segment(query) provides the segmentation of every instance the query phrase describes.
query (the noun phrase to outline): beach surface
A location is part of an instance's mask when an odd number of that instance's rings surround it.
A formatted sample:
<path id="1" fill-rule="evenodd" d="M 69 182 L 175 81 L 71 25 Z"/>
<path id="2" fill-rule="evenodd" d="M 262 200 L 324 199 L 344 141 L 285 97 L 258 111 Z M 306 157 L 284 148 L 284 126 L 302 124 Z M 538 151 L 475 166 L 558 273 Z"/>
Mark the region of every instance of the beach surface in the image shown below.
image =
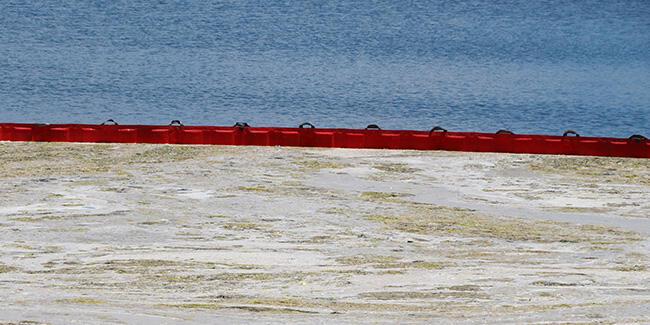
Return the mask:
<path id="1" fill-rule="evenodd" d="M 323 323 L 650 323 L 650 160 L 607 158 L 469 153 L 299 148 L 94 144 L 0 143 L 0 324 L 92 324 Z"/>

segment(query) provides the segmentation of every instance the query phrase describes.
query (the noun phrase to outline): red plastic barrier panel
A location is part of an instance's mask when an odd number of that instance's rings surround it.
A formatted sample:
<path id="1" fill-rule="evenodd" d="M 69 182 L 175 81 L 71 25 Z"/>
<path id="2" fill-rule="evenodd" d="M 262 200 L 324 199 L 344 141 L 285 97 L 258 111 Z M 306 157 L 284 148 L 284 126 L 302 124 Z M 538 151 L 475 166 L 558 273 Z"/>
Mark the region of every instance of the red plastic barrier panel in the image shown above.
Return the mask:
<path id="1" fill-rule="evenodd" d="M 565 136 L 519 135 L 506 131 L 501 131 L 495 134 L 466 132 L 449 132 L 440 128 L 434 128 L 431 132 L 402 130 L 382 130 L 375 126 L 364 129 L 318 129 L 307 123 L 298 128 L 253 128 L 244 124 L 233 127 L 203 126 L 184 126 L 178 122 L 168 126 L 122 125 L 113 124 L 107 125 L 61 124 L 57 125 L 39 124 L 0 124 L 0 141 L 82 142 L 105 143 L 147 143 L 170 144 L 237 145 L 359 148 L 429 150 L 520 153 L 650 158 L 650 140 L 640 136 L 634 136 L 628 139 L 588 137 L 568 136 L 576 133 L 568 131 Z"/>

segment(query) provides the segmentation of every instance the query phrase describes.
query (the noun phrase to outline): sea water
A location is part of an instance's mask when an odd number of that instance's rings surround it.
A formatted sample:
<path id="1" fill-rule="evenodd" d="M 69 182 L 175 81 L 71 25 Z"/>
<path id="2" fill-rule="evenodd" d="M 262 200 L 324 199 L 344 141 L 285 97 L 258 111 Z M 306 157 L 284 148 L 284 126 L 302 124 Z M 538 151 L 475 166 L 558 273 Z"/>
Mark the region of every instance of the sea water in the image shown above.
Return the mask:
<path id="1" fill-rule="evenodd" d="M 194 125 L 228 125 L 241 120 L 257 126 L 294 126 L 307 121 L 319 127 L 363 127 L 372 123 L 387 129 L 428 129 L 437 124 L 450 130 L 491 132 L 506 128 L 518 133 L 558 133 L 571 128 L 585 135 L 624 136 L 636 133 L 650 134 L 650 0 L 552 1 L 198 1 L 103 1 L 75 0 L 25 1 L 7 0 L 0 2 L 0 122 L 95 123 L 111 118 L 121 123 L 165 124 L 174 119 Z"/>

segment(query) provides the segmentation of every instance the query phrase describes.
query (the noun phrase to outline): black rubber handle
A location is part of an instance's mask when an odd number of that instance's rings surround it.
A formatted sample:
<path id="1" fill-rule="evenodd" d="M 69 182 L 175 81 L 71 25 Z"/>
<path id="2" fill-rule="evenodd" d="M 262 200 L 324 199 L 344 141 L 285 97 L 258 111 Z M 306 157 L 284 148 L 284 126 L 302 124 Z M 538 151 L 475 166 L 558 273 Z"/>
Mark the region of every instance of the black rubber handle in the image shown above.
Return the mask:
<path id="1" fill-rule="evenodd" d="M 109 119 L 104 122 L 99 125 L 119 125 L 116 121 L 112 119 Z"/>
<path id="2" fill-rule="evenodd" d="M 439 126 L 436 126 L 432 128 L 429 132 L 430 134 L 436 132 L 448 132 L 447 130 Z"/>
<path id="3" fill-rule="evenodd" d="M 169 125 L 170 126 L 184 126 L 182 122 L 179 120 L 172 120 Z"/>
<path id="4" fill-rule="evenodd" d="M 648 138 L 642 135 L 638 134 L 635 134 L 629 137 L 630 140 L 644 141 L 647 141 L 648 139 Z"/>
<path id="5" fill-rule="evenodd" d="M 308 127 L 314 129 L 315 127 L 314 125 L 308 122 L 306 122 L 301 124 L 300 123 L 299 128 L 301 128 Z"/>
<path id="6" fill-rule="evenodd" d="M 237 127 L 241 128 L 241 129 L 250 127 L 250 125 L 248 123 L 244 122 L 236 122 L 233 126 L 233 127 Z"/>
<path id="7" fill-rule="evenodd" d="M 381 128 L 376 124 L 370 124 L 368 125 L 367 125 L 365 129 L 368 130 L 381 130 Z"/>
<path id="8" fill-rule="evenodd" d="M 567 137 L 569 135 L 574 135 L 576 137 L 580 137 L 580 135 L 576 132 L 572 130 L 566 130 L 563 134 L 564 137 Z"/>
<path id="9" fill-rule="evenodd" d="M 501 129 L 496 132 L 496 134 L 505 134 L 514 135 L 514 133 L 513 132 L 509 130 Z"/>

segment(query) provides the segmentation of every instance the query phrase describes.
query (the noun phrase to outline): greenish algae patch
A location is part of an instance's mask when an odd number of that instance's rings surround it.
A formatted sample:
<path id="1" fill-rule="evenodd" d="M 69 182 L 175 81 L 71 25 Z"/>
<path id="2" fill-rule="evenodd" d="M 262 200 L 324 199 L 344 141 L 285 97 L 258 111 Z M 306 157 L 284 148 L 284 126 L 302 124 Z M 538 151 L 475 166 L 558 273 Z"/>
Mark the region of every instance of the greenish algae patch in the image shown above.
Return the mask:
<path id="1" fill-rule="evenodd" d="M 48 216 L 36 217 L 17 217 L 9 219 L 12 221 L 25 222 L 36 222 L 49 221 L 62 220 L 66 219 L 66 217 L 59 215 L 46 215 Z"/>
<path id="2" fill-rule="evenodd" d="M 633 264 L 635 265 L 627 265 L 614 268 L 616 271 L 627 272 L 643 272 L 648 270 L 648 267 L 645 265 L 637 264 Z"/>
<path id="3" fill-rule="evenodd" d="M 83 144 L 61 143 L 1 143 L 0 148 L 0 160 L 4 162 L 0 166 L 0 177 L 38 177 L 42 175 L 54 176 L 73 175 L 90 175 L 108 173 L 113 172 L 117 177 L 127 178 L 132 176 L 123 169 L 132 164 L 148 164 L 174 162 L 200 158 L 219 153 L 219 149 L 211 147 L 168 145 L 145 145 L 129 146 L 127 150 L 123 150 L 123 146 L 115 144 Z"/>
<path id="4" fill-rule="evenodd" d="M 166 224 L 169 222 L 165 220 L 147 220 L 149 221 L 144 221 L 137 223 L 140 225 L 150 226 L 155 225 L 161 225 Z"/>
<path id="5" fill-rule="evenodd" d="M 104 217 L 106 217 L 124 214 L 127 211 L 113 211 L 115 212 L 101 213 L 86 213 L 88 214 L 80 213 L 54 214 L 44 214 L 37 217 L 27 216 L 16 217 L 9 219 L 13 221 L 24 222 L 38 222 L 49 221 L 70 220 L 78 218 Z"/>
<path id="6" fill-rule="evenodd" d="M 393 263 L 398 261 L 399 259 L 395 257 L 391 256 L 366 255 L 365 255 L 357 255 L 353 256 L 340 257 L 335 260 L 340 264 L 349 265 L 355 265 L 374 264 Z"/>
<path id="7" fill-rule="evenodd" d="M 162 287 L 177 286 L 181 288 L 189 286 L 215 286 L 234 285 L 238 286 L 243 284 L 254 285 L 262 285 L 268 283 L 281 283 L 286 285 L 295 284 L 299 284 L 305 281 L 313 279 L 322 275 L 321 273 L 313 272 L 249 272 L 233 271 L 208 274 L 180 274 L 157 272 L 159 273 L 143 273 L 141 277 L 133 284 L 138 286 L 147 287 Z"/>
<path id="8" fill-rule="evenodd" d="M 180 261 L 172 260 L 150 259 L 131 259 L 127 260 L 113 260 L 107 261 L 102 264 L 112 266 L 135 267 L 142 267 L 146 268 L 157 267 L 183 266 L 189 264 Z"/>
<path id="9" fill-rule="evenodd" d="M 621 158 L 601 157 L 571 157 L 549 156 L 537 156 L 528 166 L 530 170 L 538 172 L 568 176 L 597 179 L 601 182 L 632 184 L 650 185 L 650 160 L 646 159 Z"/>
<path id="10" fill-rule="evenodd" d="M 397 203 L 401 203 L 405 201 L 401 198 L 412 196 L 413 195 L 405 193 L 383 192 L 376 192 L 370 191 L 368 192 L 363 192 L 358 196 L 362 199 L 366 201 L 380 202 Z"/>
<path id="11" fill-rule="evenodd" d="M 579 284 L 577 283 L 571 283 L 552 281 L 541 280 L 539 281 L 535 281 L 530 284 L 537 286 L 554 287 L 572 287 L 579 286 Z"/>
<path id="12" fill-rule="evenodd" d="M 0 273 L 8 273 L 17 271 L 18 269 L 14 267 L 6 265 L 2 263 L 0 263 Z"/>
<path id="13" fill-rule="evenodd" d="M 222 267 L 228 268 L 239 267 L 239 265 L 218 264 L 205 262 L 169 260 L 151 259 L 128 259 L 126 260 L 111 260 L 97 263 L 79 264 L 66 263 L 66 267 L 58 268 L 52 268 L 45 270 L 29 271 L 30 274 L 95 274 L 112 273 L 137 275 L 141 275 L 148 279 L 160 280 L 167 276 L 171 278 L 176 277 L 173 272 L 184 272 L 188 270 L 208 269 L 211 270 Z M 251 267 L 242 266 L 241 269 L 250 269 Z M 202 278 L 198 277 L 193 280 L 201 279 Z"/>
<path id="14" fill-rule="evenodd" d="M 263 186 L 241 186 L 237 189 L 241 191 L 251 192 L 266 193 L 270 192 L 272 191 L 268 188 Z"/>
<path id="15" fill-rule="evenodd" d="M 62 205 L 62 206 L 67 207 L 81 207 L 85 205 L 81 203 L 65 203 L 63 204 Z"/>
<path id="16" fill-rule="evenodd" d="M 450 298 L 469 299 L 487 299 L 490 297 L 483 292 L 462 290 L 457 291 L 451 290 L 443 290 L 441 291 L 391 291 L 369 292 L 359 294 L 359 297 L 377 300 L 408 300 L 415 299 L 419 300 L 424 299 L 446 299 Z"/>
<path id="17" fill-rule="evenodd" d="M 172 307 L 190 309 L 206 309 L 210 310 L 219 309 L 234 309 L 251 312 L 258 313 L 281 314 L 314 314 L 318 312 L 316 312 L 291 308 L 265 307 L 260 306 L 238 305 L 229 305 L 217 303 L 189 303 L 187 304 L 163 305 L 167 307 Z"/>
<path id="18" fill-rule="evenodd" d="M 261 230 L 265 228 L 261 225 L 255 223 L 249 222 L 234 222 L 232 223 L 227 223 L 221 226 L 225 229 L 235 231 L 256 230 Z"/>
<path id="19" fill-rule="evenodd" d="M 345 168 L 351 165 L 329 160 L 317 159 L 309 160 L 300 160 L 295 163 L 304 171 L 314 172 L 315 171 L 319 171 L 323 169 L 340 169 Z"/>
<path id="20" fill-rule="evenodd" d="M 641 240 L 640 236 L 633 232 L 600 226 L 582 225 L 545 221 L 537 221 L 509 218 L 501 218 L 485 216 L 467 209 L 418 204 L 411 207 L 410 212 L 402 215 L 370 215 L 365 218 L 369 220 L 382 223 L 388 229 L 420 234 L 433 234 L 440 233 L 470 237 L 484 237 L 518 241 L 550 242 L 589 243 L 594 241 L 601 242 L 624 243 Z"/>
<path id="21" fill-rule="evenodd" d="M 171 162 L 175 162 L 193 159 L 204 156 L 206 152 L 206 148 L 202 147 L 190 146 L 168 145 L 159 145 L 150 147 L 143 151 L 134 153 L 125 160 L 129 163 L 152 163 Z"/>
<path id="22" fill-rule="evenodd" d="M 0 167 L 0 177 L 36 177 L 43 175 L 91 174 L 110 172 L 112 159 L 109 157 L 110 153 L 102 154 L 102 149 L 110 147 L 110 145 L 80 145 L 49 143 L 3 143 L 0 147 L 0 159 L 3 163 Z M 104 162 L 97 156 L 103 156 L 108 161 Z"/>
<path id="23" fill-rule="evenodd" d="M 200 281 L 214 281 L 229 282 L 252 281 L 270 281 L 278 279 L 283 275 L 269 273 L 251 272 L 229 272 L 227 273 L 223 273 L 208 275 L 169 275 L 157 276 L 155 280 L 165 283 L 194 283 Z"/>
<path id="24" fill-rule="evenodd" d="M 64 304 L 70 304 L 89 305 L 102 305 L 106 303 L 106 302 L 101 300 L 92 298 L 84 297 L 79 297 L 77 298 L 61 299 L 56 301 L 57 303 Z"/>
<path id="25" fill-rule="evenodd" d="M 560 212 L 571 213 L 605 213 L 609 212 L 613 210 L 612 208 L 602 207 L 577 207 L 563 206 L 565 207 L 548 208 L 548 210 Z"/>
<path id="26" fill-rule="evenodd" d="M 420 171 L 420 169 L 410 167 L 408 164 L 402 163 L 380 163 L 382 164 L 377 164 L 373 165 L 373 168 L 377 169 L 384 172 L 395 173 L 409 173 L 407 174 L 414 173 Z"/>
<path id="27" fill-rule="evenodd" d="M 435 270 L 444 268 L 447 264 L 437 262 L 419 261 L 413 261 L 411 262 L 384 263 L 377 265 L 378 268 L 392 268 L 405 269 L 410 268 L 414 269 Z"/>
<path id="28" fill-rule="evenodd" d="M 401 261 L 399 258 L 391 256 L 365 255 L 357 255 L 353 256 L 340 257 L 335 260 L 340 264 L 347 265 L 369 265 L 381 269 L 421 269 L 432 270 L 444 268 L 446 266 L 442 263 L 426 261 Z"/>
<path id="29" fill-rule="evenodd" d="M 319 313 L 369 312 L 376 312 L 380 313 L 393 312 L 412 312 L 416 313 L 425 312 L 446 312 L 461 311 L 466 312 L 479 310 L 478 306 L 469 306 L 463 303 L 457 302 L 437 302 L 434 304 L 417 304 L 412 302 L 398 303 L 394 302 L 348 301 L 329 299 L 325 298 L 321 299 L 305 298 L 271 298 L 259 297 L 261 298 L 243 298 L 225 299 L 209 302 L 188 303 L 180 304 L 166 304 L 161 306 L 166 307 L 196 309 L 215 309 L 238 308 L 242 306 L 247 308 L 260 306 L 252 311 L 275 313 L 284 309 L 289 309 L 289 312 L 294 313 L 296 309 L 300 312 Z"/>
<path id="30" fill-rule="evenodd" d="M 590 307 L 605 306 L 607 303 L 585 303 L 569 304 L 564 303 L 560 304 L 542 304 L 536 305 L 532 304 L 522 305 L 503 305 L 497 306 L 492 310 L 496 311 L 494 312 L 515 314 L 520 313 L 545 312 L 562 309 L 564 309 Z M 577 324 L 572 322 L 571 324 Z"/>
<path id="31" fill-rule="evenodd" d="M 168 270 L 172 271 L 178 269 L 200 266 L 200 263 L 183 261 L 166 260 L 156 259 L 128 259 L 126 260 L 111 260 L 101 263 L 89 264 L 68 269 L 51 270 L 53 271 L 50 273 L 85 273 L 104 272 L 111 271 L 122 274 L 156 274 Z"/>
<path id="32" fill-rule="evenodd" d="M 336 236 L 326 235 L 317 235 L 305 240 L 301 241 L 304 243 L 308 243 L 319 244 L 330 243 L 336 240 Z"/>
<path id="33" fill-rule="evenodd" d="M 72 233 L 82 233 L 90 231 L 90 227 L 77 226 L 79 227 L 73 226 L 69 227 L 61 227 L 49 228 L 45 231 L 51 232 L 60 233 L 74 232 Z"/>

